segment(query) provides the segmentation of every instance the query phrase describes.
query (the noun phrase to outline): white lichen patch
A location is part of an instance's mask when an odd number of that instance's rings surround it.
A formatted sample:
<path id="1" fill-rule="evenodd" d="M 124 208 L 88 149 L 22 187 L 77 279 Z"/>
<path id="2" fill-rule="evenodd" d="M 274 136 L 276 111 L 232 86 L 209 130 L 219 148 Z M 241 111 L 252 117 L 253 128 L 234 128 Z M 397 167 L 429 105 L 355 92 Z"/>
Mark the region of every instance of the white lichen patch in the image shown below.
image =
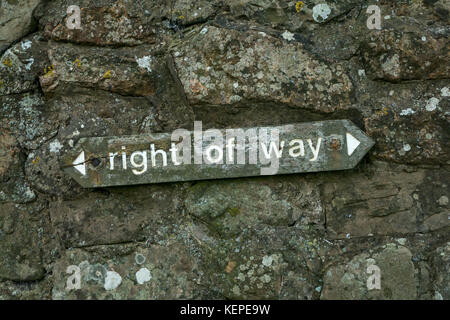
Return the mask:
<path id="1" fill-rule="evenodd" d="M 282 35 L 282 36 L 285 40 L 290 41 L 295 40 L 294 35 L 294 34 L 286 30 Z"/>
<path id="2" fill-rule="evenodd" d="M 383 70 L 386 74 L 390 75 L 395 78 L 399 76 L 401 71 L 400 66 L 400 58 L 398 54 L 394 54 L 394 55 L 388 58 L 383 62 L 381 66 Z M 384 54 L 381 58 L 382 62 L 383 61 L 385 57 Z"/>
<path id="3" fill-rule="evenodd" d="M 204 27 L 200 32 L 200 34 L 204 35 L 208 32 L 208 28 L 206 27 Z"/>
<path id="4" fill-rule="evenodd" d="M 35 193 L 31 190 L 29 186 L 27 186 L 25 191 L 24 193 L 25 199 L 30 200 L 36 199 L 35 198 Z"/>
<path id="5" fill-rule="evenodd" d="M 136 279 L 138 283 L 139 284 L 143 284 L 146 282 L 150 281 L 152 277 L 150 271 L 146 268 L 142 268 L 137 272 L 136 273 Z"/>
<path id="6" fill-rule="evenodd" d="M 49 149 L 51 153 L 59 153 L 60 149 L 64 146 L 59 142 L 60 141 L 56 139 L 56 140 L 50 143 L 49 145 Z"/>
<path id="7" fill-rule="evenodd" d="M 317 22 L 322 22 L 326 20 L 329 16 L 331 12 L 331 9 L 328 4 L 324 3 L 325 4 L 317 4 L 317 5 L 313 7 L 313 19 Z"/>
<path id="8" fill-rule="evenodd" d="M 271 281 L 271 277 L 268 275 L 266 274 L 260 277 L 260 281 L 264 283 L 269 283 Z"/>
<path id="9" fill-rule="evenodd" d="M 411 115 L 415 113 L 415 111 L 410 108 L 409 108 L 402 110 L 400 113 L 401 116 L 406 116 Z"/>
<path id="10" fill-rule="evenodd" d="M 243 99 L 239 96 L 237 95 L 232 95 L 230 98 L 230 102 L 233 103 L 234 103 L 238 102 Z"/>
<path id="11" fill-rule="evenodd" d="M 24 65 L 26 70 L 31 70 L 31 66 L 32 66 L 34 62 L 34 58 L 32 58 L 24 60 L 28 63 Z"/>
<path id="12" fill-rule="evenodd" d="M 444 300 L 440 292 L 436 291 L 435 290 L 434 300 Z"/>
<path id="13" fill-rule="evenodd" d="M 105 290 L 113 290 L 117 288 L 121 283 L 122 279 L 120 275 L 117 272 L 113 271 L 107 271 L 107 274 L 105 280 L 104 286 Z"/>
<path id="14" fill-rule="evenodd" d="M 135 256 L 135 262 L 140 265 L 141 264 L 143 264 L 146 260 L 145 256 L 139 253 L 138 252 Z"/>
<path id="15" fill-rule="evenodd" d="M 411 150 L 411 146 L 409 144 L 405 144 L 403 147 L 403 149 L 405 152 L 409 152 Z"/>
<path id="16" fill-rule="evenodd" d="M 449 200 L 447 196 L 441 196 L 438 201 L 439 205 L 442 206 L 447 206 L 449 202 Z"/>
<path id="17" fill-rule="evenodd" d="M 235 285 L 232 290 L 235 295 L 239 296 L 241 293 L 239 287 L 236 285 Z"/>
<path id="18" fill-rule="evenodd" d="M 30 47 L 31 49 L 32 43 L 30 40 L 26 40 L 22 42 L 21 41 L 21 46 L 22 50 L 28 50 Z"/>
<path id="19" fill-rule="evenodd" d="M 428 100 L 426 105 L 425 108 L 427 111 L 431 112 L 435 110 L 436 110 L 437 107 L 440 101 L 440 100 L 434 97 L 433 97 Z"/>
<path id="20" fill-rule="evenodd" d="M 443 87 L 441 90 L 441 95 L 444 97 L 449 97 L 450 95 L 450 91 L 448 87 Z"/>
<path id="21" fill-rule="evenodd" d="M 264 256 L 262 260 L 262 264 L 267 267 L 271 266 L 273 261 L 273 257 L 271 256 L 266 256 L 268 255 Z"/>
<path id="22" fill-rule="evenodd" d="M 134 57 L 139 67 L 145 69 L 149 72 L 152 72 L 152 69 L 150 68 L 150 64 L 152 60 L 152 57 L 150 56 L 145 56 L 141 58 Z"/>

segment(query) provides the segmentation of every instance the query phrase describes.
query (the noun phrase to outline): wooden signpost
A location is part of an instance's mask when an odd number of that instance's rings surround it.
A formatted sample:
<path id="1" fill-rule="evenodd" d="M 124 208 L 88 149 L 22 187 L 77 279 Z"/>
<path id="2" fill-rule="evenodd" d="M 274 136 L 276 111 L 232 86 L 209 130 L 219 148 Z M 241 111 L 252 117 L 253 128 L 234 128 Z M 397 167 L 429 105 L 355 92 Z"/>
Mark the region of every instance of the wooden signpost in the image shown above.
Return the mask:
<path id="1" fill-rule="evenodd" d="M 251 176 L 313 172 L 351 169 L 358 163 L 375 143 L 349 120 L 331 120 L 325 121 L 292 124 L 272 127 L 262 127 L 218 130 L 214 129 L 202 131 L 200 122 L 195 122 L 193 131 L 180 129 L 170 133 L 159 133 L 133 136 L 81 138 L 71 151 L 64 155 L 61 161 L 61 165 L 64 171 L 84 187 L 100 187 L 169 182 L 246 177 Z"/>

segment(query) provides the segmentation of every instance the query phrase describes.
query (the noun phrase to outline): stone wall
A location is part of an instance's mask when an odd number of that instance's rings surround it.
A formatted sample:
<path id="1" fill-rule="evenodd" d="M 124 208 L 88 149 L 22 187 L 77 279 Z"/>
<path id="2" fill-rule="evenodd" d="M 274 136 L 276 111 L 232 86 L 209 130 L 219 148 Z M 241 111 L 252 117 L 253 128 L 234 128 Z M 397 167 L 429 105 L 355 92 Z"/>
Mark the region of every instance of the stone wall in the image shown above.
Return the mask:
<path id="1" fill-rule="evenodd" d="M 313 0 L 309 1 L 255 0 L 100 0 L 0 1 L 0 299 L 450 299 L 450 129 L 449 1 L 442 0 Z M 192 129 L 194 120 L 202 120 L 204 128 L 226 128 L 285 124 L 330 119 L 350 119 L 377 143 L 357 167 L 349 171 L 89 189 L 83 188 L 61 171 L 59 161 L 64 152 L 83 137 L 169 132 L 178 128 Z M 375 3 L 381 10 L 381 30 L 368 30 L 366 8 Z M 67 28 L 67 8 L 72 5 L 81 7 L 81 30 Z M 77 266 L 81 273 L 81 289 L 68 291 L 68 266 Z M 371 264 L 380 267 L 381 288 L 370 290 L 367 284 Z"/>

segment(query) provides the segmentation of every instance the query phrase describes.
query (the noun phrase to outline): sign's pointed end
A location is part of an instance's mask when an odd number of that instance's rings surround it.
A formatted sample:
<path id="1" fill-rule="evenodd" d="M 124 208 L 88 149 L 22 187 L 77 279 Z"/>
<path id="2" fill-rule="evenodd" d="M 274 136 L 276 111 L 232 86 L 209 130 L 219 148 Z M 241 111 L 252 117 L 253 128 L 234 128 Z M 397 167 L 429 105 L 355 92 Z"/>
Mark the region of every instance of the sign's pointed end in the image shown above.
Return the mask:
<path id="1" fill-rule="evenodd" d="M 354 137 L 354 136 L 349 133 L 346 133 L 347 147 L 347 152 L 348 156 L 351 156 L 356 149 L 360 144 L 361 142 Z"/>
<path id="2" fill-rule="evenodd" d="M 74 168 L 82 174 L 83 176 L 86 175 L 85 155 L 83 150 L 78 156 L 73 163 Z"/>

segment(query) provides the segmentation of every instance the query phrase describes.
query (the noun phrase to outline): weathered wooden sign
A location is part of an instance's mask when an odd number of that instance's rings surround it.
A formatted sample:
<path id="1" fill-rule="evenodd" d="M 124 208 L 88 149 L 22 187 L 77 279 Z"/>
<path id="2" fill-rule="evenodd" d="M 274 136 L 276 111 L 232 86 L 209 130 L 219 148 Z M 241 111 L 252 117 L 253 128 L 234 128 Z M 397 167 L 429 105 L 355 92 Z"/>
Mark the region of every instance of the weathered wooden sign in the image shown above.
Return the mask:
<path id="1" fill-rule="evenodd" d="M 244 177 L 253 176 L 352 169 L 375 143 L 349 120 L 332 120 L 326 121 L 292 124 L 283 126 L 229 129 L 211 129 L 203 131 L 201 122 L 195 122 L 193 131 L 179 129 L 171 133 L 162 133 L 117 137 L 103 137 L 81 138 L 73 149 L 63 157 L 61 165 L 64 171 L 84 187 L 99 187 L 168 182 Z"/>

